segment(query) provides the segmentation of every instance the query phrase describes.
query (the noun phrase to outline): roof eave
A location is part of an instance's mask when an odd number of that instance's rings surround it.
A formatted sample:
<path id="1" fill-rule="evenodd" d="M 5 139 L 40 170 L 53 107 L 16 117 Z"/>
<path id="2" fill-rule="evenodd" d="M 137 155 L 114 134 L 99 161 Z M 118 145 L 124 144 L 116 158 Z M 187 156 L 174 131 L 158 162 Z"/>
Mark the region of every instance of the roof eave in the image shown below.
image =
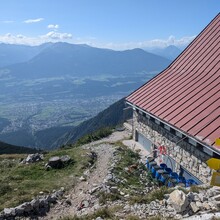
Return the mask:
<path id="1" fill-rule="evenodd" d="M 168 126 L 181 133 L 187 137 L 190 138 L 195 141 L 202 145 L 204 147 L 214 152 L 219 155 L 220 155 L 220 150 L 212 146 L 208 145 L 200 140 L 176 127 L 173 125 L 167 122 L 162 119 L 161 119 L 149 112 L 133 104 L 127 100 L 126 99 L 126 103 L 134 108 L 139 110 L 154 118 Z"/>

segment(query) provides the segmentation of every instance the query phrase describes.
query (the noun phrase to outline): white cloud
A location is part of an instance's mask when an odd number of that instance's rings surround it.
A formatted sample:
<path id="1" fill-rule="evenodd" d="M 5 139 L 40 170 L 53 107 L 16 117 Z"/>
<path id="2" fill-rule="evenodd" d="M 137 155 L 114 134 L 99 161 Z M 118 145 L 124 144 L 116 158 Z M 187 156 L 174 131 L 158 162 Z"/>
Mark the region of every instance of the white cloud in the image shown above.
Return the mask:
<path id="1" fill-rule="evenodd" d="M 59 27 L 59 25 L 57 24 L 50 24 L 46 27 L 48 27 L 48 29 L 58 29 Z"/>
<path id="2" fill-rule="evenodd" d="M 155 39 L 147 41 L 135 42 L 129 42 L 120 44 L 112 43 L 106 43 L 98 44 L 98 47 L 113 49 L 118 50 L 123 50 L 137 48 L 154 48 L 152 47 L 164 48 L 170 45 L 173 45 L 179 47 L 184 47 L 188 45 L 196 36 L 183 37 L 179 39 L 177 39 L 173 36 L 172 35 L 165 39 Z M 91 45 L 95 46 L 96 43 L 93 42 Z"/>
<path id="3" fill-rule="evenodd" d="M 8 33 L 4 35 L 0 35 L 0 42 L 4 43 L 13 44 L 17 44 L 34 45 L 38 45 L 43 43 L 45 42 L 41 40 L 43 39 L 38 38 L 34 38 L 25 36 L 21 34 L 14 35 L 10 33 Z"/>
<path id="4" fill-rule="evenodd" d="M 15 36 L 20 39 L 24 39 L 26 37 L 23 35 L 19 34 Z"/>
<path id="5" fill-rule="evenodd" d="M 44 35 L 33 37 L 25 36 L 21 34 L 18 34 L 14 35 L 10 33 L 8 33 L 4 35 L 0 35 L 0 42 L 4 43 L 15 44 L 37 45 L 48 42 L 63 42 L 83 44 L 87 44 L 91 46 L 102 48 L 107 48 L 117 50 L 123 50 L 137 48 L 146 48 L 159 47 L 161 48 L 166 47 L 170 45 L 174 45 L 178 47 L 184 47 L 188 45 L 195 37 L 196 36 L 183 37 L 177 40 L 174 36 L 170 36 L 166 39 L 154 39 L 149 41 L 135 42 L 130 42 L 118 44 L 116 43 L 102 43 L 97 40 L 99 39 L 91 38 L 89 37 L 84 39 L 80 38 L 73 38 L 73 35 L 70 33 L 64 33 L 53 30 L 49 32 Z"/>
<path id="6" fill-rule="evenodd" d="M 33 45 L 39 45 L 43 43 L 50 42 L 67 42 L 72 43 L 72 34 L 68 33 L 61 33 L 52 31 L 44 35 L 36 37 L 30 37 L 20 34 L 14 35 L 10 33 L 8 33 L 4 35 L 0 35 L 0 43 L 18 44 Z"/>
<path id="7" fill-rule="evenodd" d="M 24 23 L 28 23 L 27 24 L 31 23 L 35 23 L 40 22 L 44 20 L 44 18 L 38 18 L 36 19 L 29 19 L 24 21 Z"/>
<path id="8" fill-rule="evenodd" d="M 72 39 L 72 34 L 68 33 L 61 33 L 53 31 L 52 31 L 48 33 L 47 34 L 42 36 L 42 37 L 46 39 L 61 40 L 68 39 Z"/>

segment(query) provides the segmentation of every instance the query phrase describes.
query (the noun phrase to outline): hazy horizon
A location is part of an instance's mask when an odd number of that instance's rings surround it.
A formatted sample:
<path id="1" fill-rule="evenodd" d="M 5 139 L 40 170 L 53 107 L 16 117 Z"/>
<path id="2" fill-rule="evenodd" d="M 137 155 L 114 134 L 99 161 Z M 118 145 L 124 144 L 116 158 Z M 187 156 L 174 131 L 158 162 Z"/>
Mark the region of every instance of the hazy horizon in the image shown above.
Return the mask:
<path id="1" fill-rule="evenodd" d="M 220 2 L 213 0 L 193 0 L 195 1 L 185 0 L 177 1 L 171 0 L 167 1 L 159 0 L 140 1 L 124 0 L 118 1 L 114 0 L 109 2 L 98 0 L 91 1 L 87 0 L 78 1 L 76 0 L 65 0 L 61 2 L 49 0 L 47 1 L 39 0 L 34 2 L 26 0 L 19 1 L 13 0 L 2 0 L 0 11 L 0 23 L 1 27 L 0 34 L 0 42 L 13 44 L 38 45 L 48 42 L 66 42 L 74 44 L 87 44 L 94 47 L 121 50 L 137 48 L 166 47 L 170 45 L 174 45 L 178 47 L 184 47 L 190 43 L 200 32 L 219 12 Z"/>

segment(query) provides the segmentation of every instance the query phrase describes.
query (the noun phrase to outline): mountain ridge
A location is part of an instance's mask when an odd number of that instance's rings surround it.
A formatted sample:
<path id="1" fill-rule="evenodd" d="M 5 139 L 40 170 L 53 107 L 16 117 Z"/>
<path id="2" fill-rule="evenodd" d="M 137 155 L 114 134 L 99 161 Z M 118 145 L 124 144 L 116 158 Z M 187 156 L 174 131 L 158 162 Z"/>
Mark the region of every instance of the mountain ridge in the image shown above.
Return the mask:
<path id="1" fill-rule="evenodd" d="M 31 154 L 35 153 L 40 151 L 39 150 L 31 148 L 19 146 L 17 146 L 5 143 L 5 142 L 0 141 L 0 155 L 3 154 Z"/>
<path id="2" fill-rule="evenodd" d="M 74 144 L 78 139 L 99 129 L 107 127 L 114 127 L 121 124 L 128 119 L 132 118 L 132 110 L 130 109 L 125 110 L 126 106 L 125 102 L 125 98 L 122 98 L 122 99 L 114 103 L 104 110 L 102 111 L 96 116 L 90 119 L 83 122 L 79 125 L 73 128 L 68 132 L 63 135 L 55 141 L 51 147 L 53 149 L 66 144 Z"/>
<path id="3" fill-rule="evenodd" d="M 171 46 L 168 46 L 164 48 L 155 48 L 151 49 L 145 48 L 145 50 L 151 53 L 164 57 L 168 59 L 173 60 L 177 58 L 183 50 L 173 45 L 169 45 Z"/>
<path id="4" fill-rule="evenodd" d="M 11 65 L 7 67 L 10 76 L 20 78 L 33 79 L 45 77 L 54 77 L 67 75 L 76 76 L 91 76 L 104 74 L 117 75 L 125 74 L 126 75 L 144 71 L 152 71 L 165 68 L 170 62 L 170 60 L 165 58 L 145 51 L 141 49 L 136 49 L 120 51 L 116 51 L 108 49 L 97 48 L 86 45 L 71 44 L 65 43 L 56 43 L 48 46 L 31 59 L 26 62 Z"/>
<path id="5" fill-rule="evenodd" d="M 51 44 L 49 43 L 45 43 L 38 46 L 33 46 L 13 44 L 0 43 L 0 68 L 15 64 L 16 63 L 26 62 L 27 61 L 31 59 L 39 53 L 48 46 Z"/>

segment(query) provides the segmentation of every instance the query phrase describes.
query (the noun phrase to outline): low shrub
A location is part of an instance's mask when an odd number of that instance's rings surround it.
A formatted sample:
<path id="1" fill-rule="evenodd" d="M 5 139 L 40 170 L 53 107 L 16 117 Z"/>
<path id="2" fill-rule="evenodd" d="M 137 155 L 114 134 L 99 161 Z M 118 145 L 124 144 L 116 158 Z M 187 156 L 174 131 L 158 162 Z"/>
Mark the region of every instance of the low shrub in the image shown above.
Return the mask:
<path id="1" fill-rule="evenodd" d="M 92 133 L 86 135 L 78 139 L 76 143 L 70 146 L 72 147 L 76 147 L 86 144 L 91 143 L 91 142 L 99 140 L 112 134 L 113 130 L 112 128 L 106 127 L 107 128 L 102 128 Z"/>
<path id="2" fill-rule="evenodd" d="M 121 199 L 121 196 L 119 194 L 115 193 L 110 193 L 100 192 L 98 196 L 99 196 L 99 203 L 102 204 L 106 204 L 107 201 L 115 201 Z"/>
<path id="3" fill-rule="evenodd" d="M 138 203 L 147 204 L 151 202 L 156 200 L 160 200 L 164 199 L 164 195 L 170 193 L 170 189 L 164 186 L 158 189 L 154 190 L 148 194 L 143 196 L 142 195 L 136 196 L 131 197 L 130 202 L 132 204 Z"/>

